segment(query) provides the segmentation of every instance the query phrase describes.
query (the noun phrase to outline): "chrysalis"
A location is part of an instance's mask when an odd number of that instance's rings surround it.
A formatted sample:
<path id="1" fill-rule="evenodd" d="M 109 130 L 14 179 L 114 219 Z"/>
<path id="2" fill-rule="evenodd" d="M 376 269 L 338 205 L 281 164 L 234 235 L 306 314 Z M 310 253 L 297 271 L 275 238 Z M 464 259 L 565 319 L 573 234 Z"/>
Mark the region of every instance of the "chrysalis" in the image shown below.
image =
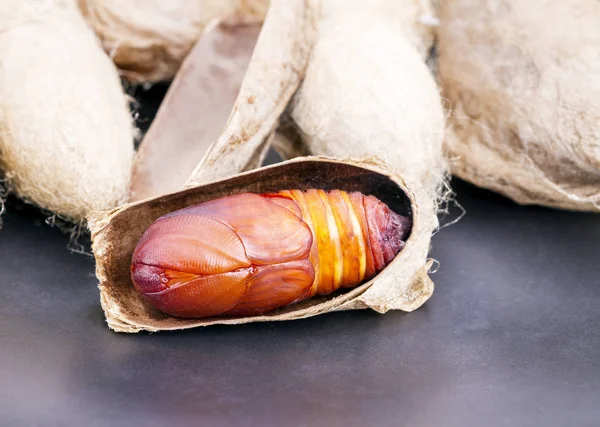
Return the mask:
<path id="1" fill-rule="evenodd" d="M 245 193 L 221 198 L 173 212 L 156 220 L 142 236 L 133 254 L 131 269 L 133 282 L 137 290 L 157 309 L 174 316 L 196 318 L 221 315 L 243 316 L 262 313 L 320 295 L 328 295 L 342 288 L 354 287 L 373 277 L 387 265 L 403 247 L 411 228 L 411 220 L 394 212 L 377 198 L 356 192 L 311 190 L 293 190 L 270 194 Z"/>

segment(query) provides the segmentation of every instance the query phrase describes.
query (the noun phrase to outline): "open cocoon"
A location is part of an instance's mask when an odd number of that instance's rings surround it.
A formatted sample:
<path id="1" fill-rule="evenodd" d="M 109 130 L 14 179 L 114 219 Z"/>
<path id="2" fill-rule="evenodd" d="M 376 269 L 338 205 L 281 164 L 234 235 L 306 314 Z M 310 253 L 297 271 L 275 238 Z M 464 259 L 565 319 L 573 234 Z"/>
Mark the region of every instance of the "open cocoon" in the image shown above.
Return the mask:
<path id="1" fill-rule="evenodd" d="M 423 304 L 434 290 L 428 274 L 431 263 L 427 258 L 431 236 L 437 225 L 437 203 L 445 172 L 442 150 L 444 119 L 440 98 L 434 81 L 421 56 L 425 51 L 409 18 L 402 18 L 402 9 L 411 10 L 412 1 L 400 2 L 390 9 L 385 1 L 317 2 L 309 0 L 275 0 L 269 11 L 230 118 L 222 132 L 189 178 L 185 190 L 125 205 L 112 211 L 92 213 L 90 221 L 103 307 L 109 326 L 117 331 L 128 332 L 180 329 L 221 323 L 226 324 L 298 319 L 333 311 L 366 308 L 384 312 L 390 309 L 414 310 Z M 259 315 L 218 317 L 195 319 L 173 317 L 157 310 L 135 290 L 131 277 L 131 260 L 136 245 L 150 224 L 161 216 L 194 204 L 242 193 L 267 193 L 290 189 L 307 190 L 312 188 L 356 192 L 377 197 L 396 213 L 411 220 L 412 227 L 403 249 L 380 273 L 354 289 L 308 300 Z M 269 167 L 247 170 L 262 153 L 286 106 L 299 128 L 301 150 L 318 156 L 294 159 Z"/>
<path id="2" fill-rule="evenodd" d="M 453 173 L 480 186 L 503 194 L 522 204 L 537 204 L 575 210 L 598 210 L 600 206 L 600 2 L 596 0 L 502 0 L 441 0 L 438 54 L 439 79 L 452 112 L 450 130 L 446 139 L 447 147 Z"/>
<path id="3" fill-rule="evenodd" d="M 133 155 L 133 138 L 131 118 L 115 67 L 99 45 L 92 31 L 87 28 L 74 3 L 69 1 L 17 0 L 0 0 L 0 166 L 4 174 L 8 188 L 24 199 L 74 222 L 82 222 L 89 211 L 114 207 L 127 199 Z"/>

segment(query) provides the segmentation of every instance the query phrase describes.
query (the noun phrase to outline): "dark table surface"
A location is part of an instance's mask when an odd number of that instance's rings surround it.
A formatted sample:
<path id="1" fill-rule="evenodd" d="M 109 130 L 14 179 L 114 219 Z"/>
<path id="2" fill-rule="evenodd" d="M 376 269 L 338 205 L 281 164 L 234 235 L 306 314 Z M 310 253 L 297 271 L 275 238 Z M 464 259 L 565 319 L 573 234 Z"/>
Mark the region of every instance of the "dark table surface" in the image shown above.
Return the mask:
<path id="1" fill-rule="evenodd" d="M 444 229 L 434 237 L 432 256 L 440 261 L 439 271 L 433 275 L 437 289 L 429 302 L 415 313 L 391 312 L 383 316 L 369 311 L 336 313 L 299 321 L 201 329 L 179 332 L 129 335 L 112 333 L 106 326 L 99 303 L 92 259 L 67 251 L 68 237 L 47 225 L 29 208 L 9 207 L 0 236 L 0 426 L 256 426 L 260 425 L 335 426 L 600 426 L 600 216 L 517 206 L 502 198 L 459 182 L 454 184 L 467 215 L 458 224 Z"/>
<path id="2" fill-rule="evenodd" d="M 534 207 L 520 207 L 501 197 L 456 181 L 457 198 L 468 213 L 460 222 L 439 232 L 433 239 L 432 255 L 441 265 L 433 277 L 437 289 L 427 304 L 414 313 L 392 312 L 382 315 L 366 311 L 329 314 L 300 321 L 201 329 L 179 332 L 129 335 L 112 333 L 104 323 L 92 258 L 67 251 L 69 237 L 44 223 L 44 217 L 35 209 L 10 200 L 0 235 L 0 426 L 86 427 L 107 426 L 409 426 L 413 427 L 526 426 L 600 426 L 600 215 L 556 211 Z M 133 94 L 140 100 L 138 124 L 145 131 L 167 87 L 160 85 Z M 449 222 L 459 214 L 456 208 L 442 221 Z"/>

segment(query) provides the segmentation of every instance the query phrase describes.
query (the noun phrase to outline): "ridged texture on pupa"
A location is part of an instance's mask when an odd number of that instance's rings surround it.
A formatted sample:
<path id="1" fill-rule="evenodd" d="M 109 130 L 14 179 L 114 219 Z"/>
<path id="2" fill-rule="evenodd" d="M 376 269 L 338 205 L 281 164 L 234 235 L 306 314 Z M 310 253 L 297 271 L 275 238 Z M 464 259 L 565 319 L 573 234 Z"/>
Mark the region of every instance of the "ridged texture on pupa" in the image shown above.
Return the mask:
<path id="1" fill-rule="evenodd" d="M 102 50 L 93 34 L 84 23 L 73 2 L 65 1 L 52 3 L 41 0 L 0 0 L 0 167 L 4 173 L 8 188 L 23 198 L 74 222 L 81 222 L 89 211 L 114 207 L 126 200 L 133 156 L 133 142 L 131 118 L 115 67 Z"/>
<path id="2" fill-rule="evenodd" d="M 409 29 L 396 26 L 404 9 L 410 10 L 411 1 L 396 2 L 394 7 L 389 3 L 386 10 L 390 20 L 388 25 L 384 25 L 386 19 L 368 14 L 372 4 L 370 0 L 346 1 L 344 14 L 325 9 L 319 25 L 319 36 L 310 59 L 305 78 L 295 98 L 291 112 L 311 153 L 342 158 L 364 155 L 374 155 L 385 161 L 404 181 L 415 197 L 413 243 L 398 255 L 399 261 L 394 269 L 387 269 L 379 274 L 385 278 L 340 309 L 370 307 L 380 312 L 392 309 L 412 310 L 424 302 L 432 292 L 433 284 L 424 272 L 431 235 L 438 225 L 436 214 L 439 190 L 445 176 L 445 164 L 442 154 L 442 147 L 445 121 L 439 94 L 433 78 L 407 33 Z M 421 289 L 422 276 L 425 276 L 426 290 Z"/>
<path id="3" fill-rule="evenodd" d="M 194 44 L 200 37 L 206 26 L 216 19 L 222 19 L 234 15 L 251 19 L 263 19 L 268 8 L 269 0 L 77 0 L 80 8 L 87 21 L 94 29 L 100 38 L 105 49 L 113 59 L 125 77 L 135 82 L 152 82 L 171 79 Z"/>
<path id="4" fill-rule="evenodd" d="M 452 108 L 451 127 L 446 142 L 453 173 L 479 186 L 499 192 L 522 204 L 537 204 L 575 210 L 600 210 L 600 2 L 596 0 L 502 0 L 441 0 L 438 57 L 439 78 L 448 106 Z"/>

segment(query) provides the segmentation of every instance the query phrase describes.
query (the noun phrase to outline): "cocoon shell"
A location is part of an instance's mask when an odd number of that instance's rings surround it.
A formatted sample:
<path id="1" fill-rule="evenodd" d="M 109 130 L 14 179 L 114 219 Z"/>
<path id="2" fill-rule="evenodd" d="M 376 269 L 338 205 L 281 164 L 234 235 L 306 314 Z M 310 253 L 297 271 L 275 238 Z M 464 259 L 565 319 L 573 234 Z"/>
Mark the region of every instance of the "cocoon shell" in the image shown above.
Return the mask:
<path id="1" fill-rule="evenodd" d="M 116 69 L 80 16 L 74 2 L 66 1 L 51 2 L 40 0 L 0 0 L 0 166 L 3 170 L 8 188 L 23 198 L 55 213 L 61 217 L 77 222 L 83 221 L 89 211 L 114 207 L 127 199 L 133 155 L 133 139 L 131 118 Z"/>
<path id="2" fill-rule="evenodd" d="M 101 281 L 101 301 L 109 326 L 119 332 L 151 331 L 181 329 L 218 324 L 238 324 L 262 321 L 277 321 L 304 318 L 332 311 L 367 307 L 362 302 L 361 296 L 373 286 L 391 290 L 410 282 L 410 291 L 398 297 L 397 304 L 407 311 L 419 307 L 431 293 L 431 282 L 426 275 L 429 264 L 422 259 L 414 260 L 414 253 L 422 245 L 421 239 L 429 239 L 429 235 L 417 235 L 414 228 L 403 249 L 389 265 L 373 279 L 347 292 L 321 297 L 317 297 L 261 315 L 242 317 L 219 317 L 200 319 L 188 319 L 169 316 L 155 309 L 135 290 L 131 281 L 131 257 L 138 240 L 150 224 L 164 214 L 188 206 L 228 195 L 249 192 L 261 193 L 278 191 L 287 188 L 307 189 L 317 185 L 321 188 L 349 191 L 358 191 L 378 197 L 398 213 L 420 219 L 412 209 L 416 208 L 412 192 L 404 186 L 402 180 L 383 164 L 369 159 L 365 161 L 347 159 L 343 161 L 318 157 L 295 159 L 272 166 L 254 170 L 171 194 L 127 205 L 106 213 L 91 214 L 90 223 L 94 245 L 94 253 L 98 261 L 97 274 Z M 403 278 L 407 265 L 411 265 L 412 276 Z"/>
<path id="3" fill-rule="evenodd" d="M 522 204 L 537 204 L 575 210 L 598 210 L 600 206 L 600 3 L 596 0 L 526 0 L 449 0 L 441 1 L 438 56 L 439 80 L 452 111 L 451 126 L 446 142 L 453 173 L 477 185 L 499 192 Z"/>
<path id="4" fill-rule="evenodd" d="M 266 20 L 232 113 L 225 128 L 188 180 L 187 187 L 179 192 L 125 205 L 112 211 L 92 213 L 90 221 L 103 307 L 110 328 L 123 332 L 169 330 L 211 325 L 298 319 L 338 310 L 369 308 L 382 312 L 390 309 L 415 310 L 431 295 L 433 284 L 427 275 L 431 262 L 426 259 L 432 232 L 437 226 L 436 212 L 438 195 L 445 169 L 442 153 L 444 118 L 437 88 L 419 53 L 418 44 L 411 41 L 410 30 L 381 15 L 363 21 L 360 12 L 368 9 L 368 1 L 350 2 L 348 10 L 358 6 L 362 9 L 350 14 L 315 8 L 315 2 L 307 0 L 275 0 Z M 404 248 L 388 266 L 373 279 L 349 291 L 320 298 L 315 298 L 258 316 L 184 319 L 169 316 L 153 308 L 134 289 L 130 276 L 131 256 L 140 237 L 152 221 L 167 213 L 187 206 L 227 195 L 248 192 L 268 192 L 293 188 L 316 188 L 359 191 L 378 197 L 397 212 L 412 217 L 413 228 Z M 318 156 L 295 159 L 273 166 L 231 175 L 245 169 L 262 151 L 286 105 L 300 127 L 304 140 L 287 152 L 310 150 L 314 154 L 327 154 L 333 158 Z M 314 37 L 318 10 L 322 11 L 318 37 Z M 287 103 L 300 84 L 301 88 L 291 106 Z M 278 138 L 283 145 L 287 138 Z"/>
<path id="5" fill-rule="evenodd" d="M 77 0 L 80 8 L 87 21 L 94 29 L 100 38 L 105 49 L 113 59 L 125 77 L 135 82 L 152 82 L 172 79 L 181 63 L 211 21 L 233 15 L 263 19 L 268 7 L 269 0 Z"/>

